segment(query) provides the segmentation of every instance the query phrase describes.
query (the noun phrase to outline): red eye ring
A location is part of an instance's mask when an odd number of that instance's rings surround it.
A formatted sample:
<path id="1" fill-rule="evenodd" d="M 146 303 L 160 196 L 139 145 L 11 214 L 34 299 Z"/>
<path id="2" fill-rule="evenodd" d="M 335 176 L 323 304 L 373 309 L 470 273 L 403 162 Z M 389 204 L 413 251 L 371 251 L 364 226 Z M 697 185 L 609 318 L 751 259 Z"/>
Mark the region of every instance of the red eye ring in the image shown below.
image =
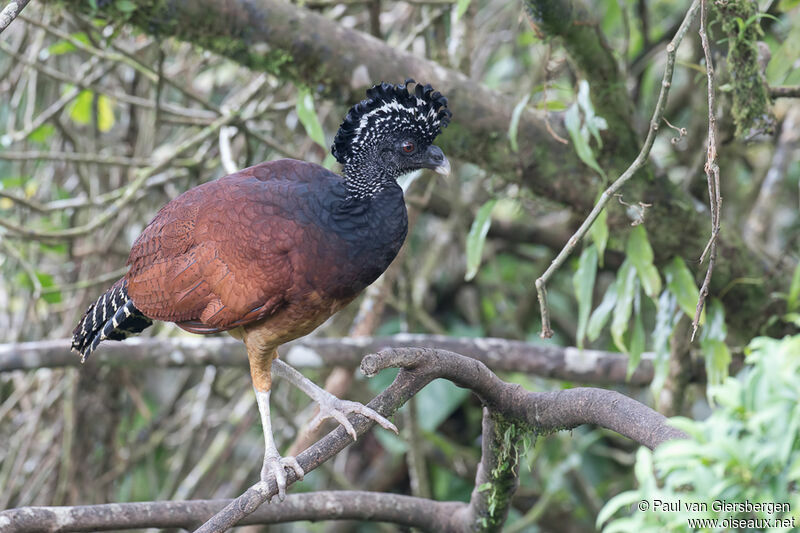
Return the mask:
<path id="1" fill-rule="evenodd" d="M 415 144 L 411 141 L 404 141 L 402 145 L 402 150 L 406 153 L 410 154 L 411 153 L 415 150 Z"/>

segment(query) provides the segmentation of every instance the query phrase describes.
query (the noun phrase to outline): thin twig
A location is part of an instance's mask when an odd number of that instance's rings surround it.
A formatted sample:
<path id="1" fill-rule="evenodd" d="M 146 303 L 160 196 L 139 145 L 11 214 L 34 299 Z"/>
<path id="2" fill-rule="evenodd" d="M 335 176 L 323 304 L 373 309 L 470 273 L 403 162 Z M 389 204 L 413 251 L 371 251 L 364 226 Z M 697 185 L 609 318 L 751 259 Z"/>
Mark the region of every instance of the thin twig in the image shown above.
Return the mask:
<path id="1" fill-rule="evenodd" d="M 536 289 L 541 311 L 542 329 L 540 336 L 544 338 L 550 338 L 553 334 L 550 324 L 549 311 L 547 305 L 546 284 L 552 276 L 561 266 L 572 252 L 579 242 L 587 233 L 608 202 L 613 196 L 647 161 L 665 109 L 673 73 L 677 49 L 684 37 L 697 12 L 700 0 L 694 0 L 675 35 L 666 48 L 667 53 L 664 73 L 658 98 L 655 109 L 643 147 L 635 159 L 619 178 L 602 193 L 600 198 L 590 213 L 544 273 L 535 282 Z"/>
<path id="2" fill-rule="evenodd" d="M 46 160 L 85 163 L 103 165 L 126 166 L 137 166 L 141 167 L 151 164 L 150 160 L 143 158 L 136 158 L 120 156 L 85 153 L 61 152 L 29 151 L 4 151 L 0 153 L 0 160 L 32 161 Z"/>
<path id="3" fill-rule="evenodd" d="M 700 289 L 695 313 L 692 323 L 691 342 L 695 338 L 708 292 L 716 258 L 717 237 L 720 231 L 720 218 L 722 203 L 720 188 L 720 173 L 717 161 L 717 135 L 716 117 L 714 68 L 706 29 L 707 17 L 706 0 L 701 0 L 701 12 L 699 33 L 706 63 L 708 102 L 708 128 L 707 151 L 705 170 L 708 185 L 712 232 L 707 245 L 700 259 L 700 263 L 704 261 L 707 251 L 709 259 L 707 270 L 703 283 Z"/>

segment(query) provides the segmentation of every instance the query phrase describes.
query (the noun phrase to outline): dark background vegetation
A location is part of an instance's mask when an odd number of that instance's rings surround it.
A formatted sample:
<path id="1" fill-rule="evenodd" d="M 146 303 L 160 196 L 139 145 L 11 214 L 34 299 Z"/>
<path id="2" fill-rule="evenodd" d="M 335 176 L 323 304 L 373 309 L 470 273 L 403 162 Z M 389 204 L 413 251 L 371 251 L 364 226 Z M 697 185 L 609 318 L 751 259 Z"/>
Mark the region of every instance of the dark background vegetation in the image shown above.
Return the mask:
<path id="1" fill-rule="evenodd" d="M 696 13 L 678 51 L 669 94 L 648 161 L 609 203 L 589 234 L 547 284 L 553 338 L 544 341 L 535 283 L 581 223 L 604 188 L 624 172 L 641 150 L 661 87 L 667 47 L 690 6 L 673 0 L 548 2 L 464 1 L 146 2 L 77 0 L 54 3 L 32 2 L 0 37 L 0 341 L 7 343 L 0 355 L 0 507 L 235 497 L 257 479 L 263 443 L 245 362 L 213 364 L 192 360 L 203 341 L 180 343 L 187 334 L 166 323 L 145 332 L 163 341 L 164 364 L 118 352 L 76 368 L 29 357 L 22 363 L 14 343 L 66 338 L 88 303 L 122 274 L 130 245 L 161 205 L 193 186 L 261 161 L 289 156 L 333 166 L 328 147 L 345 112 L 375 81 L 399 82 L 411 75 L 446 94 L 455 118 L 438 142 L 454 165 L 448 178 L 424 174 L 405 180 L 412 227 L 402 254 L 373 288 L 313 334 L 322 337 L 385 337 L 408 332 L 477 339 L 453 351 L 487 353 L 480 338 L 497 337 L 526 342 L 524 350 L 497 349 L 489 367 L 531 391 L 547 391 L 599 382 L 666 413 L 704 420 L 712 410 L 706 397 L 731 373 L 746 365 L 770 365 L 768 355 L 743 360 L 752 337 L 797 332 L 800 307 L 800 162 L 800 8 L 796 0 L 708 2 L 709 38 L 716 85 L 717 150 L 723 200 L 716 260 L 698 340 L 690 343 L 691 323 L 707 264 L 698 263 L 712 229 L 705 169 L 708 146 L 707 76 Z M 395 416 L 401 435 L 373 430 L 290 490 L 359 489 L 467 502 L 474 487 L 483 425 L 479 399 L 446 380 L 432 382 Z M 639 445 L 604 428 L 582 427 L 521 442 L 520 477 L 505 531 L 592 531 L 603 506 L 615 496 L 646 482 L 633 474 Z M 384 346 L 377 342 L 349 349 L 350 360 L 324 364 L 299 349 L 290 360 L 335 393 L 365 402 L 392 383 L 390 370 L 366 381 L 356 370 L 359 357 Z M 301 429 L 310 416 L 303 395 L 279 380 L 272 396 L 278 448 L 299 451 L 315 440 Z M 272 526 L 281 531 L 393 531 L 396 526 L 331 522 Z M 789 353 L 797 346 L 766 344 L 754 353 Z M 237 349 L 225 343 L 210 349 L 211 359 Z M 798 393 L 788 385 L 764 409 Z M 538 351 L 540 346 L 584 347 L 584 351 Z M 797 370 L 790 353 L 782 360 L 788 376 Z"/>

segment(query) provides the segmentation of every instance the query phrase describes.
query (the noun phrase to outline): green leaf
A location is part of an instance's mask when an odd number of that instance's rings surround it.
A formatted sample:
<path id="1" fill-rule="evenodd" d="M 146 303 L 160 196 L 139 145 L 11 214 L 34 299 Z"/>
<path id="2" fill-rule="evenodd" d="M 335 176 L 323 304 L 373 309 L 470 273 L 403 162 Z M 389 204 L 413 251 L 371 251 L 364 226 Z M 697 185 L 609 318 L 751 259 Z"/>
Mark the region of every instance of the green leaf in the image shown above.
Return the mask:
<path id="1" fill-rule="evenodd" d="M 518 152 L 518 128 L 521 115 L 525 108 L 530 98 L 530 93 L 527 93 L 515 107 L 513 111 L 509 127 L 508 135 L 511 146 L 513 152 Z"/>
<path id="2" fill-rule="evenodd" d="M 60 55 L 74 51 L 76 48 L 69 40 L 61 40 L 51 45 L 47 50 L 50 55 Z M 72 38 L 87 45 L 91 44 L 86 32 L 78 32 L 71 35 Z"/>
<path id="3" fill-rule="evenodd" d="M 626 249 L 627 256 L 635 266 L 644 291 L 651 299 L 656 300 L 661 291 L 661 279 L 657 270 L 653 264 L 653 251 L 651 246 L 647 237 L 646 231 L 643 225 L 638 225 L 633 228 L 628 238 Z"/>
<path id="4" fill-rule="evenodd" d="M 678 309 L 677 298 L 669 290 L 664 290 L 659 297 L 654 329 L 651 336 L 653 349 L 656 355 L 654 362 L 654 376 L 650 386 L 653 394 L 657 399 L 665 382 L 668 371 L 669 339 L 682 314 Z"/>
<path id="5" fill-rule="evenodd" d="M 110 131 L 114 124 L 115 120 L 113 109 L 110 99 L 104 95 L 99 95 L 98 100 L 98 129 L 102 132 L 106 132 Z"/>
<path id="6" fill-rule="evenodd" d="M 704 338 L 724 341 L 727 336 L 727 328 L 725 322 L 725 314 L 723 304 L 717 299 L 711 299 L 706 306 L 707 312 L 706 323 L 701 334 L 701 339 Z"/>
<path id="7" fill-rule="evenodd" d="M 327 147 L 323 131 L 315 109 L 313 98 L 308 87 L 302 87 L 298 89 L 296 109 L 297 115 L 304 127 L 306 132 L 310 138 L 325 150 L 327 151 Z"/>
<path id="8" fill-rule="evenodd" d="M 699 295 L 699 290 L 695 283 L 694 278 L 682 258 L 676 257 L 663 268 L 667 279 L 667 288 L 677 297 L 679 305 L 686 315 L 693 319 L 695 313 Z"/>
<path id="9" fill-rule="evenodd" d="M 129 0 L 117 0 L 115 3 L 115 7 L 120 11 L 124 13 L 131 13 L 137 9 L 137 4 Z"/>
<path id="10" fill-rule="evenodd" d="M 472 0 L 458 0 L 456 8 L 456 21 L 460 19 L 466 12 Z"/>
<path id="11" fill-rule="evenodd" d="M 590 233 L 593 241 L 598 250 L 599 264 L 602 268 L 603 264 L 604 254 L 609 236 L 609 230 L 607 222 L 607 209 L 603 208 L 603 209 L 595 220 L 590 229 Z"/>
<path id="12" fill-rule="evenodd" d="M 712 386 L 721 384 L 728 374 L 728 369 L 732 358 L 729 350 L 727 346 L 723 341 L 715 339 L 706 339 L 701 341 L 701 347 L 704 353 L 705 359 L 705 365 L 708 383 Z"/>
<path id="13" fill-rule="evenodd" d="M 41 143 L 47 143 L 50 137 L 54 134 L 55 130 L 54 126 L 50 124 L 44 124 L 34 130 L 29 134 L 28 139 L 34 142 Z"/>
<path id="14" fill-rule="evenodd" d="M 617 293 L 611 327 L 611 331 L 612 337 L 618 349 L 625 353 L 629 352 L 623 338 L 624 334 L 627 330 L 632 310 L 636 286 L 636 271 L 631 262 L 627 258 L 621 266 L 617 274 Z"/>
<path id="15" fill-rule="evenodd" d="M 567 109 L 564 116 L 565 126 L 569 133 L 576 152 L 580 159 L 588 166 L 594 170 L 604 178 L 606 177 L 605 173 L 600 167 L 595 158 L 591 148 L 588 143 L 581 130 L 581 123 L 579 113 L 578 104 L 575 103 Z"/>
<path id="16" fill-rule="evenodd" d="M 70 106 L 69 111 L 70 118 L 75 122 L 81 124 L 89 124 L 91 120 L 91 114 L 93 94 L 91 90 L 83 90 L 78 95 Z"/>
<path id="17" fill-rule="evenodd" d="M 467 265 L 465 277 L 466 282 L 472 280 L 476 275 L 480 265 L 485 239 L 491 224 L 491 217 L 492 211 L 497 203 L 497 199 L 492 199 L 483 204 L 479 210 L 472 224 L 467 237 L 466 248 L 466 261 Z"/>
<path id="18" fill-rule="evenodd" d="M 798 264 L 793 274 L 787 299 L 787 310 L 791 312 L 797 310 L 800 305 L 800 264 Z"/>
<path id="19" fill-rule="evenodd" d="M 634 327 L 631 338 L 631 342 L 627 372 L 626 376 L 626 380 L 629 380 L 636 369 L 641 359 L 641 355 L 644 351 L 645 347 L 645 332 L 641 314 L 642 313 L 636 312 L 634 318 Z"/>
<path id="20" fill-rule="evenodd" d="M 573 277 L 573 285 L 579 309 L 577 331 L 576 338 L 578 347 L 582 349 L 592 305 L 592 297 L 596 276 L 598 260 L 597 248 L 592 245 L 584 249 L 579 260 L 579 265 Z"/>
<path id="21" fill-rule="evenodd" d="M 92 105 L 94 97 L 94 93 L 88 89 L 80 92 L 70 107 L 70 118 L 75 122 L 81 124 L 90 124 L 92 117 Z M 111 102 L 109 98 L 102 94 L 98 95 L 97 110 L 98 129 L 102 132 L 107 132 L 114 126 L 115 119 Z"/>
<path id="22" fill-rule="evenodd" d="M 607 130 L 607 123 L 605 119 L 596 115 L 590 97 L 589 83 L 585 80 L 579 81 L 579 89 L 577 98 L 577 102 L 581 109 L 584 115 L 584 125 L 586 129 L 595 139 L 599 148 L 602 148 L 603 144 L 598 130 Z"/>
<path id="23" fill-rule="evenodd" d="M 596 340 L 607 322 L 616 303 L 616 292 L 617 282 L 613 281 L 608 287 L 600 304 L 595 310 L 590 317 L 587 329 L 587 336 L 590 341 Z"/>
<path id="24" fill-rule="evenodd" d="M 596 528 L 598 529 L 616 513 L 622 509 L 627 509 L 633 504 L 642 500 L 641 494 L 637 491 L 627 491 L 619 494 L 611 498 L 605 505 L 602 510 L 598 513 L 596 521 Z"/>

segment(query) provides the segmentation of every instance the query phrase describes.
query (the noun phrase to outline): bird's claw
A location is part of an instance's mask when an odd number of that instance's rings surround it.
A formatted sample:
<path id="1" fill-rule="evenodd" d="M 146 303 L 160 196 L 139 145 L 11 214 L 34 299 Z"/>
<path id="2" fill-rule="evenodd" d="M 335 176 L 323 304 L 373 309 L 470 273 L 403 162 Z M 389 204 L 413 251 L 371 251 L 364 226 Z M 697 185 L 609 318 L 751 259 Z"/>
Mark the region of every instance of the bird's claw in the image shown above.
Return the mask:
<path id="1" fill-rule="evenodd" d="M 357 434 L 354 427 L 347 417 L 348 413 L 357 413 L 376 422 L 384 428 L 399 433 L 394 424 L 374 410 L 360 403 L 346 400 L 342 400 L 332 395 L 316 400 L 319 405 L 319 411 L 309 424 L 312 431 L 317 429 L 326 419 L 331 418 L 335 420 L 341 424 L 354 441 L 357 440 Z"/>
<path id="2" fill-rule="evenodd" d="M 278 497 L 281 502 L 285 500 L 287 482 L 285 469 L 290 468 L 295 472 L 298 481 L 303 479 L 305 472 L 294 456 L 281 457 L 277 455 L 264 456 L 260 477 L 261 481 L 266 482 L 271 472 L 274 476 L 278 489 Z"/>

